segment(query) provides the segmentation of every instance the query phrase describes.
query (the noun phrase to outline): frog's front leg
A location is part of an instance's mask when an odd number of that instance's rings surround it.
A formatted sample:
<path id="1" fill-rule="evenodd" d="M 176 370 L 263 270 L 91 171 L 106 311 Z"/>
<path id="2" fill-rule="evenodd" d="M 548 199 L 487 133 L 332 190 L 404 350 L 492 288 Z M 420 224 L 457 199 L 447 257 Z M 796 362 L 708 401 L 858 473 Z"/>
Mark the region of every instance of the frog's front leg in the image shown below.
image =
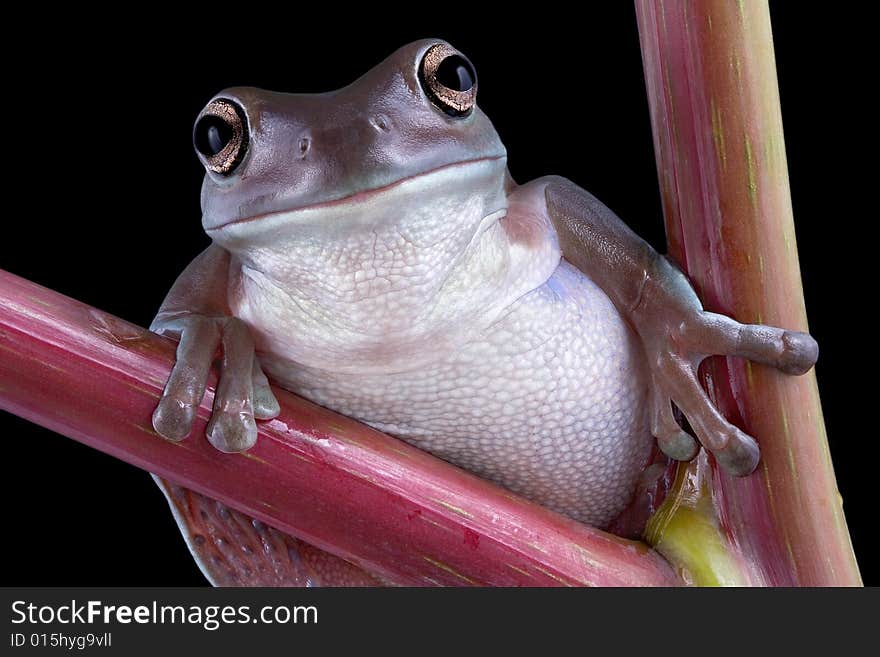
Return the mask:
<path id="1" fill-rule="evenodd" d="M 177 441 L 184 439 L 190 433 L 197 409 L 204 395 L 209 372 L 219 347 L 222 355 L 219 382 L 215 392 L 212 416 L 205 433 L 214 446 L 224 452 L 244 451 L 253 445 L 257 437 L 256 419 L 268 419 L 278 415 L 279 407 L 254 353 L 254 344 L 249 329 L 240 319 L 230 316 L 227 301 L 229 253 L 213 244 L 195 259 L 180 276 L 165 300 L 150 328 L 157 333 L 178 339 L 177 359 L 153 416 L 154 429 L 162 436 Z"/>
<path id="2" fill-rule="evenodd" d="M 757 465 L 761 453 L 755 440 L 726 420 L 713 405 L 697 379 L 697 371 L 701 360 L 710 355 L 738 356 L 775 367 L 788 374 L 803 374 L 812 367 L 818 357 L 818 346 L 809 334 L 761 325 L 742 324 L 725 316 L 705 311 L 690 284 L 682 272 L 635 234 L 613 213 L 590 194 L 563 178 L 546 178 L 529 185 L 532 194 L 543 190 L 547 214 L 556 229 L 563 255 L 601 287 L 638 334 L 645 350 L 652 380 L 652 431 L 664 453 L 675 459 L 688 460 L 697 454 L 697 443 L 680 427 L 673 414 L 671 401 L 683 412 L 700 442 L 729 473 L 747 476 Z"/>

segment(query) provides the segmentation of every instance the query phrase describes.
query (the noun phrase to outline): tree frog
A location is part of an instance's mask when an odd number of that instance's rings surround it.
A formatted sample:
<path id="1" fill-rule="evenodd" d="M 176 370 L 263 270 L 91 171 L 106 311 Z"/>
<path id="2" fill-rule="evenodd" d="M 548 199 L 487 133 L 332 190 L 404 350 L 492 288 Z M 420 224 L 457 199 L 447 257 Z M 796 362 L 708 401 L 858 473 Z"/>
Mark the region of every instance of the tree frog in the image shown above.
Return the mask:
<path id="1" fill-rule="evenodd" d="M 179 276 L 150 328 L 179 340 L 176 362 L 152 420 L 157 433 L 176 442 L 188 436 L 218 347 L 222 350 L 221 372 L 206 438 L 224 453 L 247 450 L 257 439 L 256 423 L 280 412 L 267 381 L 380 429 L 576 520 L 604 528 L 628 505 L 656 445 L 671 459 L 691 460 L 702 444 L 730 474 L 749 475 L 760 460 L 757 442 L 720 415 L 697 380 L 700 360 L 714 354 L 743 357 L 798 375 L 811 369 L 819 351 L 807 333 L 744 323 L 705 310 L 685 276 L 594 197 L 565 178 L 552 176 L 517 185 L 508 172 L 506 149 L 487 116 L 477 107 L 477 74 L 466 56 L 442 40 L 422 40 L 401 48 L 354 83 L 338 91 L 314 95 L 276 93 L 250 88 L 227 88 L 211 100 L 195 120 L 194 147 L 206 170 L 201 197 L 203 226 L 213 243 Z M 674 406 L 686 417 L 693 432 L 686 432 L 675 417 Z"/>

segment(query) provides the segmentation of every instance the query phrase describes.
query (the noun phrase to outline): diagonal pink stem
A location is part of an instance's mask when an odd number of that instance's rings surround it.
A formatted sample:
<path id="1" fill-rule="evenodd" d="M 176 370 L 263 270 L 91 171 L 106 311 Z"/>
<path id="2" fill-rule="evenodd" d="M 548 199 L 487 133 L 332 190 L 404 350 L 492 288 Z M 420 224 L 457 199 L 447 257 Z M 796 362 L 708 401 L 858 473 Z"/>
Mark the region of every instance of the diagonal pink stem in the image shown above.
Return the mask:
<path id="1" fill-rule="evenodd" d="M 0 407 L 218 500 L 400 585 L 678 585 L 681 581 L 662 557 L 643 543 L 624 540 L 552 513 L 403 443 L 276 388 L 283 412 L 278 419 L 261 424 L 257 445 L 246 454 L 222 455 L 202 437 L 212 404 L 213 381 L 200 410 L 193 436 L 179 444 L 168 442 L 152 432 L 150 419 L 173 361 L 174 344 L 143 329 L 0 270 Z"/>

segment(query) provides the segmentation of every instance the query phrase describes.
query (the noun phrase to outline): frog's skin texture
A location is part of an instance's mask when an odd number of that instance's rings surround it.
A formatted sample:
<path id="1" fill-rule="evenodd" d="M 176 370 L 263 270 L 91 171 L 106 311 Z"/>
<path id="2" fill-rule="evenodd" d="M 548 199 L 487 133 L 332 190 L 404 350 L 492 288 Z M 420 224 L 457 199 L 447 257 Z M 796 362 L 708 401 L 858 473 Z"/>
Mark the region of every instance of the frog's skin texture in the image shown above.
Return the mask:
<path id="1" fill-rule="evenodd" d="M 157 432 L 175 441 L 188 435 L 218 343 L 222 346 L 221 376 L 207 438 L 221 451 L 245 451 L 256 439 L 255 419 L 271 418 L 279 412 L 264 373 L 278 385 L 405 440 L 566 515 L 597 526 L 607 525 L 629 504 L 656 440 L 673 459 L 692 459 L 699 446 L 676 422 L 671 401 L 684 412 L 699 442 L 732 474 L 750 474 L 760 458 L 756 442 L 721 417 L 695 378 L 700 360 L 711 354 L 742 356 L 794 373 L 806 372 L 817 359 L 816 343 L 806 334 L 747 324 L 704 311 L 685 277 L 592 196 L 564 178 L 550 177 L 517 186 L 506 171 L 506 151 L 487 117 L 473 104 L 477 86 L 465 77 L 457 89 L 438 91 L 425 63 L 459 55 L 444 41 L 425 40 L 404 47 L 346 89 L 322 95 L 290 95 L 239 87 L 220 92 L 196 125 L 196 146 L 208 170 L 202 192 L 203 226 L 214 242 L 180 275 L 151 328 L 180 339 L 178 360 L 153 419 Z M 210 141 L 205 115 L 233 123 L 232 138 Z"/>

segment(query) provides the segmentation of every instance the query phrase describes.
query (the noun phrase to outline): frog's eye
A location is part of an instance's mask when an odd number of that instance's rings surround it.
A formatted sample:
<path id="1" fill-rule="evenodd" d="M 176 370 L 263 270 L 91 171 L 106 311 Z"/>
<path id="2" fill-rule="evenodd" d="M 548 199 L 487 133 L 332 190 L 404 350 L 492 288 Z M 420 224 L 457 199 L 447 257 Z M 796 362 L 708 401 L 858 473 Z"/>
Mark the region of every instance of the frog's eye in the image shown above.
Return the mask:
<path id="1" fill-rule="evenodd" d="M 476 101 L 477 79 L 473 66 L 463 55 L 449 45 L 441 43 L 429 48 L 422 59 L 419 69 L 419 77 L 421 85 L 434 104 L 451 116 L 464 117 L 471 113 Z"/>
<path id="2" fill-rule="evenodd" d="M 194 126 L 193 137 L 194 146 L 204 166 L 210 171 L 220 175 L 231 174 L 245 156 L 248 144 L 248 132 L 247 119 L 243 109 L 237 103 L 223 98 L 211 101 L 200 114 Z"/>

